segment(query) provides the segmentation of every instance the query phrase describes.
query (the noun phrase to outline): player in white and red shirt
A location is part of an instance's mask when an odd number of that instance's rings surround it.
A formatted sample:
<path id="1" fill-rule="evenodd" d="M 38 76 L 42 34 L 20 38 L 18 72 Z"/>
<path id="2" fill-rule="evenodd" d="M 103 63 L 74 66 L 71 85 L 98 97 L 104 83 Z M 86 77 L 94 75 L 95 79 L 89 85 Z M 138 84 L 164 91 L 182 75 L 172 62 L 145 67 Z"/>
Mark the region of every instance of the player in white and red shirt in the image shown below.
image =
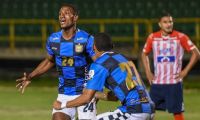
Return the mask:
<path id="1" fill-rule="evenodd" d="M 188 36 L 180 32 L 173 30 L 173 21 L 172 16 L 168 13 L 164 13 L 159 20 L 159 25 L 161 29 L 160 31 L 150 34 L 148 37 L 142 53 L 142 60 L 145 68 L 145 72 L 150 84 L 151 84 L 150 95 L 152 99 L 155 103 L 157 110 L 168 110 L 169 113 L 174 113 L 175 120 L 185 120 L 182 113 L 184 110 L 183 103 L 183 99 L 182 80 L 188 73 L 191 69 L 193 65 L 197 62 L 200 57 L 199 51 L 189 38 Z M 182 60 L 185 50 L 192 54 L 189 62 L 186 67 L 182 71 Z M 153 50 L 154 70 L 154 75 L 151 71 L 148 55 Z"/>

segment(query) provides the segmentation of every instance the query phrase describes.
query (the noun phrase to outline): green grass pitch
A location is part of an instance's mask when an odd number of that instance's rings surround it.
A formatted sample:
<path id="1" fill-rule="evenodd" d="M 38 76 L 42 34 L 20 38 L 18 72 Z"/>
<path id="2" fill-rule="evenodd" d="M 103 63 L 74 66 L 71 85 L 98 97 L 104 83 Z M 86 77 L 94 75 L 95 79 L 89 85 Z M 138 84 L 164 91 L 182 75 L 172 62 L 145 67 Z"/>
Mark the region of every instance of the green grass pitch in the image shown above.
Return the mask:
<path id="1" fill-rule="evenodd" d="M 1 86 L 0 84 L 0 119 L 3 120 L 50 120 L 51 118 L 51 114 L 52 104 L 55 99 L 56 99 L 57 93 L 57 88 L 55 87 L 37 87 L 33 86 L 28 88 L 24 95 L 22 95 L 18 92 L 14 86 Z M 185 117 L 188 120 L 192 119 L 193 120 L 199 120 L 200 118 L 199 109 L 200 111 L 200 106 L 199 104 L 200 98 L 199 94 L 200 90 L 193 89 L 191 90 L 184 90 L 185 110 L 186 108 Z M 114 110 L 119 104 L 119 102 L 112 102 L 100 101 L 98 104 L 98 113 L 106 112 L 107 111 Z M 168 114 L 165 112 L 157 112 L 156 115 L 156 120 L 168 120 L 173 119 L 172 115 Z"/>

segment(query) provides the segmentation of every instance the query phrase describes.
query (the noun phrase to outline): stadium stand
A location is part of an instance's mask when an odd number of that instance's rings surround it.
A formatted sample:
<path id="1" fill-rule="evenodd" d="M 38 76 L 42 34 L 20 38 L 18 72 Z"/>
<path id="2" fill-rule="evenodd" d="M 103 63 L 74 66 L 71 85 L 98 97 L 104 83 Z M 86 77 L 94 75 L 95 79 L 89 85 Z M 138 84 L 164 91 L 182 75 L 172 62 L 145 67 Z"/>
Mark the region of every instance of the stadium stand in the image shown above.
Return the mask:
<path id="1" fill-rule="evenodd" d="M 79 8 L 80 12 L 79 18 L 84 21 L 78 21 L 79 28 L 86 30 L 92 34 L 96 33 L 100 31 L 105 31 L 111 34 L 113 38 L 118 43 L 117 45 L 126 43 L 126 51 L 130 53 L 133 47 L 137 50 L 144 45 L 144 41 L 148 34 L 149 27 L 145 21 L 141 23 L 134 23 L 129 21 L 129 19 L 140 19 L 150 20 L 153 18 L 157 18 L 160 12 L 164 10 L 170 11 L 175 18 L 182 18 L 183 21 L 176 22 L 174 27 L 178 30 L 183 32 L 189 35 L 192 39 L 198 46 L 200 49 L 200 22 L 195 22 L 196 18 L 200 18 L 200 0 L 176 0 L 176 2 L 173 0 L 1 0 L 0 9 L 0 48 L 22 48 L 21 51 L 6 49 L 1 50 L 0 58 L 6 58 L 5 62 L 10 55 L 10 57 L 21 58 L 22 54 L 24 58 L 34 57 L 39 59 L 45 55 L 45 52 L 40 49 L 42 47 L 44 48 L 45 41 L 49 34 L 59 29 L 58 25 L 55 27 L 55 21 L 57 21 L 59 8 L 62 3 L 73 3 Z M 107 23 L 104 21 L 98 21 L 98 19 L 111 19 L 118 22 Z M 158 26 L 156 22 L 152 22 L 152 30 L 154 31 L 158 30 Z M 27 49 L 24 49 L 24 47 L 30 49 L 27 54 Z M 192 22 L 187 19 L 192 17 Z M 96 19 L 98 22 L 92 21 L 92 19 Z M 127 50 L 129 44 L 131 50 Z M 132 54 L 137 56 L 139 52 L 134 52 L 137 54 Z M 128 20 L 126 22 L 122 21 L 126 19 Z M 100 22 L 104 22 L 102 26 Z M 16 23 L 13 26 L 13 21 Z M 197 71 L 200 68 L 196 68 Z M 14 32 L 12 31 L 14 28 Z M 119 51 L 122 49 L 118 49 Z"/>
<path id="2" fill-rule="evenodd" d="M 81 18 L 139 18 L 153 18 L 157 17 L 157 13 L 158 11 L 167 10 L 171 11 L 173 13 L 174 17 L 199 17 L 200 15 L 200 11 L 198 8 L 199 3 L 200 5 L 200 0 L 193 0 L 187 1 L 177 0 L 175 4 L 172 0 L 164 0 L 160 1 L 154 0 L 149 1 L 143 0 L 124 0 L 126 1 L 120 0 L 83 0 L 58 0 L 60 1 L 52 0 L 1 0 L 1 10 L 0 14 L 1 18 L 51 18 L 56 19 L 57 17 L 57 12 L 59 8 L 59 5 L 63 3 L 73 3 L 77 5 L 81 12 Z"/>
<path id="3" fill-rule="evenodd" d="M 157 18 L 160 12 L 164 10 L 170 11 L 175 18 L 196 18 L 200 17 L 200 10 L 198 6 L 200 2 L 199 0 L 189 0 L 191 1 L 184 0 L 184 2 L 181 0 L 176 0 L 175 4 L 173 0 L 164 0 L 160 1 L 154 0 L 149 1 L 145 0 L 84 0 L 57 0 L 59 1 L 53 0 L 1 0 L 0 9 L 1 7 L 0 15 L 0 19 L 15 19 L 13 20 L 20 19 L 50 19 L 57 20 L 59 8 L 62 3 L 73 3 L 79 8 L 80 12 L 80 19 L 92 19 L 90 18 L 100 19 L 104 18 L 115 19 L 139 18 L 146 19 Z M 120 24 L 106 24 L 104 30 L 109 33 L 115 36 L 133 36 L 133 24 L 125 23 Z M 26 24 L 22 23 L 24 24 L 19 24 L 15 25 L 15 36 L 26 36 L 31 35 L 36 36 L 41 35 L 42 30 L 41 29 L 41 24 Z M 194 37 L 196 33 L 195 27 L 195 23 L 188 23 L 187 25 L 184 23 L 179 23 L 174 25 L 178 30 L 182 31 Z M 99 24 L 90 23 L 92 24 L 86 24 L 80 24 L 79 27 L 88 31 L 92 34 L 98 32 L 100 28 Z M 9 24 L 0 24 L 0 38 L 2 43 L 6 43 L 6 37 L 1 37 L 2 36 L 8 36 L 9 32 Z M 148 35 L 146 31 L 147 27 L 145 24 L 139 24 L 139 36 L 143 36 L 139 39 L 142 39 Z M 51 24 L 47 24 L 47 36 L 55 30 Z M 157 24 L 153 25 L 153 30 L 159 29 L 158 28 Z M 6 45 L 8 44 L 1 44 L 0 46 Z"/>

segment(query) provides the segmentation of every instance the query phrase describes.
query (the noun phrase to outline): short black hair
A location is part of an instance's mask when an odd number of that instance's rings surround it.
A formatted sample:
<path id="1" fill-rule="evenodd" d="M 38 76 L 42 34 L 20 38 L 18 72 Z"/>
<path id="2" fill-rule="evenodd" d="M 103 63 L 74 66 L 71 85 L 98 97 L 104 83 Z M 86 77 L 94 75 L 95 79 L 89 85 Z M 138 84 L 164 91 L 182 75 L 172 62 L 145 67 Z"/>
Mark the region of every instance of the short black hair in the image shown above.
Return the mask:
<path id="1" fill-rule="evenodd" d="M 101 52 L 102 51 L 109 51 L 113 49 L 113 43 L 111 38 L 109 34 L 105 33 L 96 33 L 98 34 L 94 35 L 94 45 L 96 46 L 97 50 Z"/>
<path id="2" fill-rule="evenodd" d="M 159 21 L 164 17 L 172 17 L 172 16 L 169 12 L 164 10 L 164 11 L 161 12 L 159 17 Z"/>
<path id="3" fill-rule="evenodd" d="M 79 13 L 78 9 L 75 5 L 67 3 L 63 3 L 60 8 L 65 7 L 69 7 L 73 10 L 73 14 L 78 16 Z"/>

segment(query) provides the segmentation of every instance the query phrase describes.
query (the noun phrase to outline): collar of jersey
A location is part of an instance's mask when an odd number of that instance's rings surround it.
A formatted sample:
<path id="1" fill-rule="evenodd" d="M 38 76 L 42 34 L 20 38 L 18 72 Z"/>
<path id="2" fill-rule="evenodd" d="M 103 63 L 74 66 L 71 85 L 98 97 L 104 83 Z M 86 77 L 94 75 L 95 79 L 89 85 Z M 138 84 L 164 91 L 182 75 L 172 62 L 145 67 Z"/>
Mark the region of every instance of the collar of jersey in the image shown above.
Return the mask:
<path id="1" fill-rule="evenodd" d="M 108 53 L 114 53 L 111 51 L 106 51 L 108 52 L 104 52 L 100 57 Z"/>
<path id="2" fill-rule="evenodd" d="M 61 39 L 65 40 L 66 41 L 72 41 L 76 39 L 77 37 L 77 33 L 81 30 L 77 28 L 74 36 L 68 40 L 64 39 L 62 35 L 63 31 L 62 29 L 61 32 Z"/>

